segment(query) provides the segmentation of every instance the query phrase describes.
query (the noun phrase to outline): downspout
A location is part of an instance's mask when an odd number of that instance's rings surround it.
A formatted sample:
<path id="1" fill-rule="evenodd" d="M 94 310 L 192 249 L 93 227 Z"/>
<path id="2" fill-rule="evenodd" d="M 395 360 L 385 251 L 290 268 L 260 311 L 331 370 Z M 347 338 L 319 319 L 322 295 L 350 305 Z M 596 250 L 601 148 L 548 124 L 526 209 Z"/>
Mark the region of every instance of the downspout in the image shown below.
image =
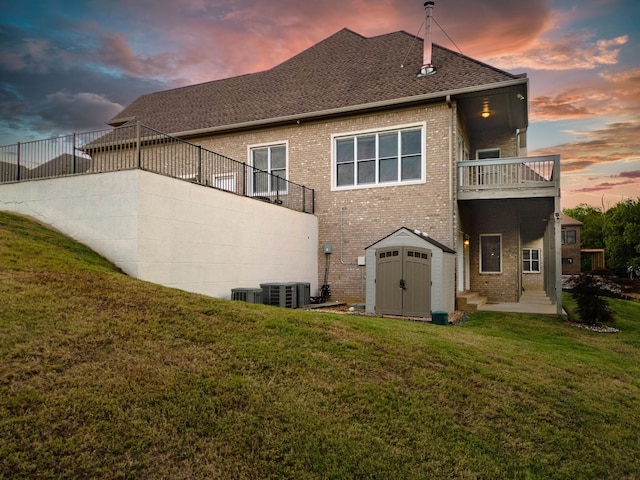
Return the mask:
<path id="1" fill-rule="evenodd" d="M 448 187 L 449 191 L 449 228 L 451 237 L 451 246 L 455 249 L 456 235 L 453 217 L 454 215 L 454 208 L 453 204 L 454 200 L 453 185 L 453 117 L 454 113 L 452 105 L 451 96 L 447 94 L 446 99 L 447 105 L 449 108 L 449 159 L 448 163 L 449 171 L 449 183 Z"/>
<path id="2" fill-rule="evenodd" d="M 347 262 L 344 261 L 343 256 L 343 213 L 344 207 L 341 207 L 340 212 L 340 263 L 343 265 L 357 265 L 357 263 Z"/>

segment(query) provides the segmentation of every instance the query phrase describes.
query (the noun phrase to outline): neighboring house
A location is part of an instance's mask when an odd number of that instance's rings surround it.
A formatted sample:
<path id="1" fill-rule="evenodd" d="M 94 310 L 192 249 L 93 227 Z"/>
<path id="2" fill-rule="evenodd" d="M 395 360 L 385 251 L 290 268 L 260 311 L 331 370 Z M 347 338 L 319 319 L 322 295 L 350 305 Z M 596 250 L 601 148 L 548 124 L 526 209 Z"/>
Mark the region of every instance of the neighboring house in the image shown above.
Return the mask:
<path id="1" fill-rule="evenodd" d="M 29 170 L 27 174 L 29 178 L 42 178 L 73 174 L 86 172 L 89 168 L 91 164 L 91 158 L 64 153 L 36 167 Z"/>
<path id="2" fill-rule="evenodd" d="M 447 251 L 455 252 L 455 280 L 433 277 L 417 286 L 404 284 L 403 261 L 399 259 L 399 281 L 386 282 L 394 288 L 428 290 L 431 284 L 445 281 L 456 283 L 430 309 L 455 309 L 455 292 L 474 291 L 494 302 L 517 302 L 525 288 L 544 290 L 553 302 L 560 304 L 559 187 L 559 156 L 526 157 L 528 78 L 511 74 L 437 45 L 424 45 L 403 31 L 368 39 L 346 28 L 270 70 L 141 96 L 108 123 L 115 127 L 140 123 L 271 173 L 271 181 L 254 177 L 254 194 L 285 194 L 272 180 L 281 177 L 315 190 L 315 213 L 319 220 L 318 273 L 319 285 L 327 278 L 334 299 L 364 301 L 366 284 L 375 290 L 371 267 L 365 272 L 365 249 L 403 227 L 423 232 Z M 416 75 L 426 64 L 434 66 L 435 73 Z M 401 314 L 403 298 L 400 294 L 396 311 Z M 368 252 L 367 261 L 381 260 Z M 324 253 L 328 243 L 333 254 Z M 206 178 L 212 186 L 218 179 Z"/>
<path id="3" fill-rule="evenodd" d="M 561 232 L 562 254 L 562 275 L 578 275 L 581 271 L 581 230 L 583 223 L 562 213 L 561 218 L 562 228 Z"/>
<path id="4" fill-rule="evenodd" d="M 23 166 L 18 165 L 4 161 L 0 161 L 0 182 L 8 182 L 15 181 L 26 178 L 27 173 L 28 169 Z"/>

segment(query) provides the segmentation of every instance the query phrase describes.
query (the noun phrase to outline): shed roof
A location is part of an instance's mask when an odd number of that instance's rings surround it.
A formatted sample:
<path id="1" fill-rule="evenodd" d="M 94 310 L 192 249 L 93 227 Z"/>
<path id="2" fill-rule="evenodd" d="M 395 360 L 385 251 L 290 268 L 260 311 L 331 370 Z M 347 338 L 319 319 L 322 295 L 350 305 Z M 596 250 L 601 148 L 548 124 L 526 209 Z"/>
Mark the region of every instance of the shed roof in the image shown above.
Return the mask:
<path id="1" fill-rule="evenodd" d="M 378 240 L 369 246 L 365 247 L 365 251 L 386 239 L 391 237 L 395 235 L 401 231 L 405 231 L 414 235 L 420 238 L 424 241 L 441 250 L 446 253 L 455 254 L 455 251 L 430 237 L 427 233 L 421 231 L 416 229 L 412 229 L 405 227 L 401 227 L 388 235 Z"/>
<path id="2" fill-rule="evenodd" d="M 435 75 L 418 78 L 416 75 L 422 64 L 423 41 L 403 31 L 367 38 L 348 29 L 344 29 L 269 70 L 150 94 L 141 96 L 107 123 L 116 126 L 138 120 L 151 127 L 167 133 L 186 134 L 298 116 L 319 116 L 333 112 L 385 106 L 442 96 L 448 93 L 523 79 L 524 75 L 514 75 L 437 45 L 433 45 L 432 61 L 437 70 Z"/>

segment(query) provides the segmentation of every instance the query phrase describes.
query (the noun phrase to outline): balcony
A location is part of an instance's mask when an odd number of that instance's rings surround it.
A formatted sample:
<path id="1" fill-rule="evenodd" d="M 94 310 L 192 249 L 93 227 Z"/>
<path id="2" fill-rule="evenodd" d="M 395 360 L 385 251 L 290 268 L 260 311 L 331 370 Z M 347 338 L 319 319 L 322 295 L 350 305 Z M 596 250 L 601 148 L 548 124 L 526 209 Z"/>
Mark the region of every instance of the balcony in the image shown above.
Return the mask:
<path id="1" fill-rule="evenodd" d="M 53 138 L 4 146 L 0 146 L 0 184 L 74 175 L 97 174 L 122 170 L 139 169 L 266 202 L 313 215 L 315 206 L 315 193 L 313 189 L 295 183 L 272 173 L 260 170 L 248 164 L 231 159 L 199 146 L 137 123 L 110 129 L 79 133 Z"/>
<path id="2" fill-rule="evenodd" d="M 458 162 L 458 200 L 496 199 L 513 198 L 560 197 L 560 155 L 550 155 L 547 156 L 477 160 Z"/>

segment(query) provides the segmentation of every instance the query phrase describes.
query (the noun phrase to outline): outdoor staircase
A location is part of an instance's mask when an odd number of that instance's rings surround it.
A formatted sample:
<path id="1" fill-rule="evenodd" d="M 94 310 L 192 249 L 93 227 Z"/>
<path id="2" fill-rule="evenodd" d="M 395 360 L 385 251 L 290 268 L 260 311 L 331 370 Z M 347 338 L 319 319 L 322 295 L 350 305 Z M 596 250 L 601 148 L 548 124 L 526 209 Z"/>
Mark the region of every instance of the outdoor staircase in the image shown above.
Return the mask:
<path id="1" fill-rule="evenodd" d="M 475 312 L 483 305 L 487 303 L 487 298 L 483 296 L 476 292 L 467 291 L 463 292 L 459 292 L 456 297 L 456 310 L 464 311 L 469 312 Z"/>
<path id="2" fill-rule="evenodd" d="M 535 304 L 546 305 L 552 305 L 552 303 L 544 291 L 535 291 L 525 290 L 522 294 L 520 298 L 519 303 Z"/>

